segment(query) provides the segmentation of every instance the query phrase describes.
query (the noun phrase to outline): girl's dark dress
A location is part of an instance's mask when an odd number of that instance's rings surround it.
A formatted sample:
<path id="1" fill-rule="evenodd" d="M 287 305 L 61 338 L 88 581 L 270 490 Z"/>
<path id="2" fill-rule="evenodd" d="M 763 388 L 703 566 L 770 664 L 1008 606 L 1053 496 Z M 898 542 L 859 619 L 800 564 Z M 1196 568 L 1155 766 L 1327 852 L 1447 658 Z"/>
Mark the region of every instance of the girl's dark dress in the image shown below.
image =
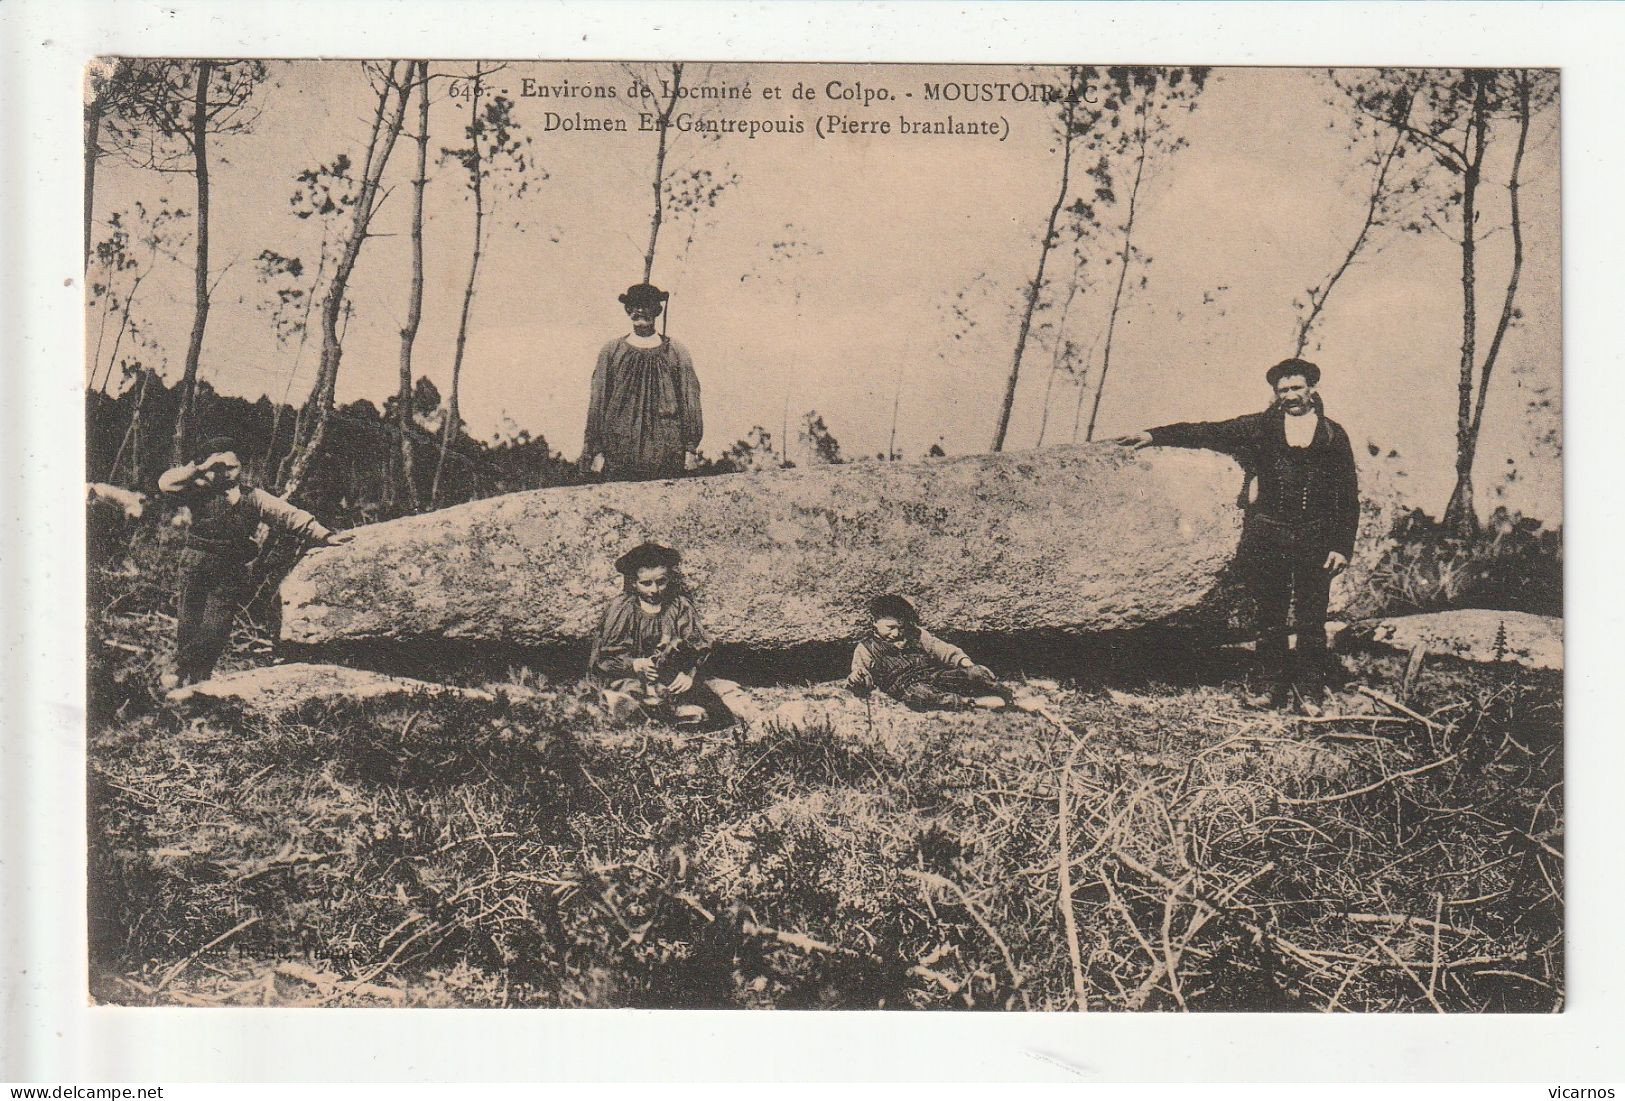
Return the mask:
<path id="1" fill-rule="evenodd" d="M 623 593 L 610 601 L 603 612 L 590 657 L 590 673 L 604 688 L 633 696 L 651 713 L 662 717 L 678 704 L 699 704 L 713 717 L 712 695 L 697 674 L 712 649 L 691 598 L 681 594 L 673 595 L 654 615 L 644 611 L 635 595 Z M 639 658 L 654 658 L 657 675 L 646 680 L 633 669 L 632 662 Z M 680 695 L 672 694 L 669 686 L 673 678 L 686 672 L 694 679 L 693 687 Z"/>

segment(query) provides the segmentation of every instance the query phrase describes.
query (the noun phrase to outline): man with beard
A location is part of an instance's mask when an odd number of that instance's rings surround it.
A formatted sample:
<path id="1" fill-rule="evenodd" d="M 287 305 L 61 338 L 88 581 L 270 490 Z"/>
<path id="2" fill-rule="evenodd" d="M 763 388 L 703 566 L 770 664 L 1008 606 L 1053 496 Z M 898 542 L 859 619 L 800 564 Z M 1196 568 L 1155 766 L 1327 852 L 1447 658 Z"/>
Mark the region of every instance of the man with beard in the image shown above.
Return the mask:
<path id="1" fill-rule="evenodd" d="M 1357 476 L 1350 442 L 1344 428 L 1326 417 L 1316 389 L 1322 372 L 1315 364 L 1294 357 L 1274 365 L 1265 375 L 1276 396 L 1269 410 L 1224 421 L 1172 424 L 1118 438 L 1117 443 L 1129 447 L 1166 446 L 1211 449 L 1232 455 L 1257 482 L 1257 496 L 1247 504 L 1237 564 L 1255 603 L 1259 633 L 1258 656 L 1271 685 L 1268 694 L 1250 701 L 1261 706 L 1290 706 L 1295 692 L 1304 712 L 1319 715 L 1326 659 L 1325 621 L 1331 580 L 1349 564 L 1359 517 Z M 1295 655 L 1288 645 L 1293 633 L 1297 638 Z"/>
<path id="2" fill-rule="evenodd" d="M 681 344 L 655 331 L 655 321 L 662 313 L 669 294 L 650 283 L 635 284 L 619 297 L 632 323 L 632 333 L 610 340 L 600 352 L 594 373 L 581 462 L 584 471 L 601 472 L 606 481 L 677 478 L 697 464 L 697 451 L 703 432 L 699 385 L 689 353 Z"/>

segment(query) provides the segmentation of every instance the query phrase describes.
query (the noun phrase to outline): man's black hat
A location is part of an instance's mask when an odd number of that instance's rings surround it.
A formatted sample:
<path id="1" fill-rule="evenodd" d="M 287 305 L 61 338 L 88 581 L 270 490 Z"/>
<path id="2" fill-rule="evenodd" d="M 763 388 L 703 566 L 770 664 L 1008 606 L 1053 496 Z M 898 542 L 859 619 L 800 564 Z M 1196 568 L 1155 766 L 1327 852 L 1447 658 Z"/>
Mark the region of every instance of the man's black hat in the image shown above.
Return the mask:
<path id="1" fill-rule="evenodd" d="M 627 291 L 619 296 L 619 302 L 628 307 L 639 305 L 662 305 L 669 299 L 669 293 L 650 283 L 640 283 L 628 287 Z"/>
<path id="2" fill-rule="evenodd" d="M 918 613 L 913 604 L 903 596 L 888 593 L 873 597 L 868 603 L 868 612 L 872 620 L 891 619 L 907 625 L 917 625 L 919 621 Z"/>
<path id="3" fill-rule="evenodd" d="M 635 576 L 638 570 L 660 567 L 675 571 L 680 561 L 680 555 L 676 550 L 654 542 L 645 542 L 621 555 L 615 562 L 615 567 L 618 572 L 627 576 Z"/>
<path id="4" fill-rule="evenodd" d="M 1314 363 L 1298 358 L 1290 358 L 1280 362 L 1268 369 L 1266 379 L 1271 388 L 1275 386 L 1281 378 L 1294 375 L 1303 377 L 1310 387 L 1318 385 L 1321 375 L 1320 368 Z"/>

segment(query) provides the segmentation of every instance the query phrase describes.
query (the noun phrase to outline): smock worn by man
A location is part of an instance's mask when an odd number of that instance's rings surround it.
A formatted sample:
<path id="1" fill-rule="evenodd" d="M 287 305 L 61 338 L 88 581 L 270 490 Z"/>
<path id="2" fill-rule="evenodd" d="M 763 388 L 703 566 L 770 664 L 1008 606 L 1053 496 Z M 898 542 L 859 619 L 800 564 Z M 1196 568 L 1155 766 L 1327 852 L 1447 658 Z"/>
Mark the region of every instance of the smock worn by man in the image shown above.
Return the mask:
<path id="1" fill-rule="evenodd" d="M 608 341 L 600 351 L 594 371 L 581 462 L 584 469 L 600 470 L 605 480 L 646 480 L 678 477 L 698 462 L 697 452 L 703 433 L 700 387 L 689 352 L 681 343 L 655 331 L 654 324 L 670 295 L 649 283 L 631 286 L 620 298 L 633 325 L 633 332 Z"/>

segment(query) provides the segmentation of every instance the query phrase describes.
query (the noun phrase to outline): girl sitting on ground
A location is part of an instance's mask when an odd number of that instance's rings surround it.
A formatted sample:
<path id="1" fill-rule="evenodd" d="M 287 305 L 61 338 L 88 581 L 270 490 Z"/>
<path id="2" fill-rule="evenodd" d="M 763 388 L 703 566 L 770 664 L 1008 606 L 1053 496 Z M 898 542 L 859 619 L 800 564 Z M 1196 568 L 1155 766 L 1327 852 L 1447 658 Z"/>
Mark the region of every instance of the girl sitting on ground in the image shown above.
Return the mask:
<path id="1" fill-rule="evenodd" d="M 713 718 L 712 694 L 697 674 L 712 649 L 693 602 L 684 590 L 677 551 L 656 543 L 644 543 L 623 554 L 614 564 L 623 577 L 625 592 L 609 601 L 602 614 L 590 658 L 590 672 L 601 688 L 606 706 L 618 718 L 639 715 L 679 725 L 701 725 Z"/>

